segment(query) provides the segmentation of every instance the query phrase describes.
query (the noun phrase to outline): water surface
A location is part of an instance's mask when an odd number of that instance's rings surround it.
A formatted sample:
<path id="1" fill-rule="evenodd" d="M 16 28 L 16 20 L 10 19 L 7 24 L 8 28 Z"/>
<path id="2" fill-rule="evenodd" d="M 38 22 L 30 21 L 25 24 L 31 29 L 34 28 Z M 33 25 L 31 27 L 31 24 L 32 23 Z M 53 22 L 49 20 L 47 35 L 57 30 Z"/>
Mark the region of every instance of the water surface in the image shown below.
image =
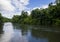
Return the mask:
<path id="1" fill-rule="evenodd" d="M 13 24 L 9 22 L 5 23 L 4 24 L 3 29 L 4 33 L 0 34 L 0 42 L 60 42 L 60 31 L 58 30 L 52 29 L 52 27 L 47 27 L 41 26 L 43 27 L 39 26 L 35 26 L 23 25 L 18 26 L 20 25 L 18 24 Z M 37 28 L 39 29 L 36 29 Z"/>

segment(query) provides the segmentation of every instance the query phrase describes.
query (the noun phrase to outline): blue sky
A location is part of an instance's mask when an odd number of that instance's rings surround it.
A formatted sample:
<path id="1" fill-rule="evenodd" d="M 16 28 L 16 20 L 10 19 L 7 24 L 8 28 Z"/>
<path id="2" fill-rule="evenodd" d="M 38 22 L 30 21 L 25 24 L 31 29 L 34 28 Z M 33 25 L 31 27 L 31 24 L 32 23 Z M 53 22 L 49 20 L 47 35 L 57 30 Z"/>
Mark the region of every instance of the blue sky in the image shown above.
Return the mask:
<path id="1" fill-rule="evenodd" d="M 3 16 L 10 18 L 12 18 L 14 14 L 15 15 L 20 15 L 22 10 L 25 10 L 29 12 L 29 14 L 31 10 L 37 8 L 47 8 L 49 3 L 56 1 L 54 0 L 0 0 L 0 12 L 1 12 Z"/>
<path id="2" fill-rule="evenodd" d="M 44 5 L 48 5 L 50 3 L 56 1 L 54 0 L 30 0 L 29 4 L 30 3 L 27 7 L 32 8 L 36 7 L 40 7 Z"/>

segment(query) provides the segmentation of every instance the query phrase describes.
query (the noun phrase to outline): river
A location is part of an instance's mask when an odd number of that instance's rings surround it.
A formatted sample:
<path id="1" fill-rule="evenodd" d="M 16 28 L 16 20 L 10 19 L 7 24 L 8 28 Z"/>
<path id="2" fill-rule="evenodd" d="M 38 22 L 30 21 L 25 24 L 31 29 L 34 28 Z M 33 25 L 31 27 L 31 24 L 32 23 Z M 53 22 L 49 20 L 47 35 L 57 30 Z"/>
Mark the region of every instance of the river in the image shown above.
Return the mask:
<path id="1" fill-rule="evenodd" d="M 3 30 L 4 32 L 0 34 L 0 42 L 60 42 L 60 31 L 57 30 L 56 31 L 52 29 L 52 30 L 51 29 L 46 29 L 45 31 L 44 29 L 34 29 L 36 27 L 28 26 L 28 25 L 20 25 L 20 26 L 18 24 L 12 24 L 11 22 L 4 23 Z M 38 28 L 37 26 L 36 28 Z M 42 27 L 39 27 L 42 28 Z M 51 28 L 51 27 L 50 28 Z M 52 30 L 53 30 L 53 31 Z"/>

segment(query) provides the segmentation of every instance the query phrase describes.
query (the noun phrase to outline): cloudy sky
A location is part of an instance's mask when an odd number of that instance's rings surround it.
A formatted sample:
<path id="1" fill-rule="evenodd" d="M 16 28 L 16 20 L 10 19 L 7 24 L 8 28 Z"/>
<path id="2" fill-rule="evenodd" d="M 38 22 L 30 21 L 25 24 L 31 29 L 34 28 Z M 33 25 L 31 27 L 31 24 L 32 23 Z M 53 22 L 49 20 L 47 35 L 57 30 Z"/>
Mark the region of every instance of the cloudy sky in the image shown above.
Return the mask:
<path id="1" fill-rule="evenodd" d="M 54 0 L 0 0 L 0 13 L 2 13 L 2 15 L 6 17 L 11 18 L 14 16 L 12 15 L 20 15 L 21 11 L 24 10 L 29 12 L 33 9 L 38 8 L 47 8 L 49 3 L 56 1 Z"/>

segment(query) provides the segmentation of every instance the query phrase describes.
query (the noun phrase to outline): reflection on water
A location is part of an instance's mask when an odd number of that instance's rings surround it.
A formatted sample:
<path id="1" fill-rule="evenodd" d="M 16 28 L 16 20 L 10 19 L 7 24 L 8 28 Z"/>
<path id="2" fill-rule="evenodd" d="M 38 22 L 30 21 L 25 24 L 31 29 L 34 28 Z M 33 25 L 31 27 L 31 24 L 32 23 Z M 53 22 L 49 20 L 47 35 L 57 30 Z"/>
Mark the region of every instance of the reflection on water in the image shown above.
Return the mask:
<path id="1" fill-rule="evenodd" d="M 46 39 L 47 37 L 48 41 L 49 42 L 60 42 L 60 33 L 58 32 L 59 33 L 53 32 L 42 31 L 38 29 L 32 29 L 32 36 L 36 38 L 45 38 Z"/>
<path id="2" fill-rule="evenodd" d="M 1 34 L 0 42 L 9 42 L 10 38 L 11 39 L 13 32 L 13 27 L 11 23 L 5 23 L 3 28 L 4 34 Z"/>
<path id="3" fill-rule="evenodd" d="M 28 31 L 28 29 L 29 29 L 27 25 L 20 25 L 21 29 L 20 27 L 22 34 L 23 35 L 27 35 Z"/>
<path id="4" fill-rule="evenodd" d="M 0 24 L 0 34 L 3 33 L 3 26 L 4 25 Z"/>
<path id="5" fill-rule="evenodd" d="M 47 27 L 44 27 L 42 28 L 42 27 L 39 27 L 37 26 L 37 27 L 34 27 L 35 26 L 21 25 L 19 26 L 19 24 L 14 24 L 13 26 L 12 23 L 9 22 L 8 23 L 4 23 L 3 30 L 5 32 L 3 34 L 0 34 L 0 42 L 60 42 L 60 32 L 55 32 L 56 30 L 53 29 L 50 29 L 50 27 L 47 29 Z M 35 29 L 38 28 L 38 29 Z M 49 31 L 49 30 L 51 30 Z M 45 28 L 46 28 L 46 29 Z M 48 31 L 47 31 L 48 30 Z M 53 31 L 52 31 L 53 30 Z"/>

